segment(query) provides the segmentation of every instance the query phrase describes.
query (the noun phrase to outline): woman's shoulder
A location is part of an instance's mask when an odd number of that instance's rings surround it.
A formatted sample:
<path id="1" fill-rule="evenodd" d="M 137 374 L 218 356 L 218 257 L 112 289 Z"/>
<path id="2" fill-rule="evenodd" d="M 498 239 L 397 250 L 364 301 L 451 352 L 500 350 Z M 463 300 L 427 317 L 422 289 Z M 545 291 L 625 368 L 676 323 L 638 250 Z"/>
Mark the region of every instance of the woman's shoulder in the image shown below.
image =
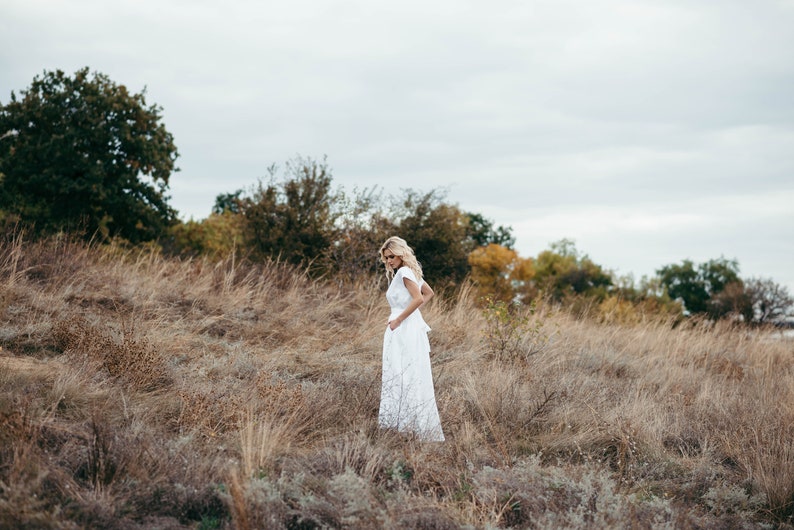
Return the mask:
<path id="1" fill-rule="evenodd" d="M 414 271 L 406 266 L 402 266 L 396 271 L 396 276 L 402 278 L 406 278 L 416 283 L 420 283 Z"/>

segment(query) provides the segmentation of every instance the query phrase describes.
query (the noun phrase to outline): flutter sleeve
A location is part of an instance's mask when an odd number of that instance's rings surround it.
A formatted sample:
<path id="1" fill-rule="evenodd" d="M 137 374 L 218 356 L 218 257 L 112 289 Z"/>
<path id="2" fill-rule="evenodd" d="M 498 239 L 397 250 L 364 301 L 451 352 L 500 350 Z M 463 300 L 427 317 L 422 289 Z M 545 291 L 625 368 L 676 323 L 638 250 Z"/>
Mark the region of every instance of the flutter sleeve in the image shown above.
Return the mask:
<path id="1" fill-rule="evenodd" d="M 412 281 L 418 285 L 421 285 L 415 274 L 413 270 L 403 265 L 398 271 L 398 272 L 402 277 L 407 278 Z"/>

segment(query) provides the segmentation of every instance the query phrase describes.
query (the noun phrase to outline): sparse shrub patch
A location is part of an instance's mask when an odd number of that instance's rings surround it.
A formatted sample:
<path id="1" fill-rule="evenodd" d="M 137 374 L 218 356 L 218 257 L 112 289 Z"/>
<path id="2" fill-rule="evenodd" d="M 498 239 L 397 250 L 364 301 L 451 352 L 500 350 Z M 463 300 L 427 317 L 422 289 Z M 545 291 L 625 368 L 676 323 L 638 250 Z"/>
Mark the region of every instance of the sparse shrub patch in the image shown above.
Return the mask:
<path id="1" fill-rule="evenodd" d="M 157 390 L 166 387 L 172 383 L 170 371 L 162 355 L 153 348 L 146 339 L 137 337 L 133 329 L 128 325 L 122 325 L 118 338 L 79 317 L 73 317 L 56 322 L 53 332 L 57 342 L 66 354 L 76 358 L 83 356 L 98 360 L 111 377 L 122 380 L 136 389 L 147 391 Z"/>
<path id="2" fill-rule="evenodd" d="M 486 325 L 483 332 L 483 340 L 485 344 L 488 357 L 502 361 L 526 360 L 532 355 L 540 352 L 548 344 L 549 336 L 544 332 L 542 320 L 535 318 L 536 310 L 536 302 L 532 302 L 529 306 L 524 307 L 519 304 L 509 304 L 504 301 L 485 297 L 483 313 Z"/>

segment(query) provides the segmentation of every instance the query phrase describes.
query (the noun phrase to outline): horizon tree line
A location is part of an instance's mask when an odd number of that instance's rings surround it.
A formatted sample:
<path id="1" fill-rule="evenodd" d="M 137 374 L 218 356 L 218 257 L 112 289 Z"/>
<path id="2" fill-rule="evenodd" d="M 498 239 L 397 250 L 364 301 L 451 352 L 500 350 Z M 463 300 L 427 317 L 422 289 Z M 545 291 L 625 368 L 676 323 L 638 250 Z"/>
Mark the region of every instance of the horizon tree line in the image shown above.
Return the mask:
<path id="1" fill-rule="evenodd" d="M 659 267 L 654 278 L 644 278 L 636 285 L 632 278 L 619 278 L 577 250 L 573 241 L 564 238 L 532 258 L 518 256 L 511 227 L 499 226 L 479 213 L 463 211 L 439 190 L 406 190 L 390 196 L 378 188 L 348 191 L 334 186 L 327 160 L 298 156 L 283 165 L 269 165 L 266 176 L 248 188 L 218 195 L 207 219 L 182 222 L 168 202 L 167 189 L 179 155 L 173 137 L 162 122 L 162 108 L 146 102 L 145 90 L 137 94 L 86 67 L 70 76 L 57 69 L 35 77 L 30 87 L 0 104 L 0 221 L 6 233 L 19 224 L 39 238 L 65 231 L 104 241 L 119 239 L 135 244 L 154 242 L 173 256 L 220 258 L 235 252 L 254 262 L 277 260 L 305 269 L 310 276 L 346 283 L 370 276 L 379 269 L 376 250 L 385 238 L 396 233 L 410 242 L 426 268 L 428 280 L 443 292 L 454 293 L 467 282 L 472 282 L 481 298 L 522 306 L 541 298 L 553 303 L 592 308 L 603 318 L 641 319 L 650 314 L 671 317 L 700 316 L 713 320 L 729 319 L 758 324 L 779 321 L 790 315 L 794 303 L 786 288 L 767 278 L 740 278 L 738 261 L 722 257 L 698 264 L 688 260 Z"/>

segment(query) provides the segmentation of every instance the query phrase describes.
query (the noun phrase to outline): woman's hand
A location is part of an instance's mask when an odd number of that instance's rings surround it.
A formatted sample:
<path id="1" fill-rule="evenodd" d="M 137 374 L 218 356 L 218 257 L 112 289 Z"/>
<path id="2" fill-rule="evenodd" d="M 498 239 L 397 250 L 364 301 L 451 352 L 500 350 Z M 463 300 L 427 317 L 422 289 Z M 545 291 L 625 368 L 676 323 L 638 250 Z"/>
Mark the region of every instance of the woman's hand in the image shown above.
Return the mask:
<path id="1" fill-rule="evenodd" d="M 401 324 L 400 320 L 396 319 L 388 322 L 388 325 L 389 329 L 393 331 Z"/>

